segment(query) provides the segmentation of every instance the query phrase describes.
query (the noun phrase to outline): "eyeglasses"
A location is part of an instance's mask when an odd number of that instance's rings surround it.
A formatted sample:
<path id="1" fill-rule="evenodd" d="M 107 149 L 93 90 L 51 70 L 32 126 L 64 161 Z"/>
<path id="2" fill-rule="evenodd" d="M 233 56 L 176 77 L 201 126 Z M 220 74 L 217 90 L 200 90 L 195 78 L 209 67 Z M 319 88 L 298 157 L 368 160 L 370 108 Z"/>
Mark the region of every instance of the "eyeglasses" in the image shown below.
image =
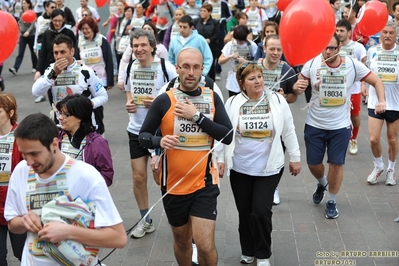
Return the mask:
<path id="1" fill-rule="evenodd" d="M 244 63 L 240 66 L 239 70 L 240 72 L 240 79 L 242 79 L 242 73 L 248 65 L 253 64 L 257 64 L 257 62 L 249 61 L 248 61 Z"/>
<path id="2" fill-rule="evenodd" d="M 192 67 L 188 65 L 182 65 L 184 66 L 177 65 L 179 68 L 187 72 L 190 72 L 188 71 L 193 70 L 193 72 L 198 72 L 203 70 L 203 66 L 197 65 L 196 65 Z"/>
<path id="3" fill-rule="evenodd" d="M 328 46 L 324 49 L 327 50 L 333 51 L 337 50 L 339 46 Z"/>
<path id="4" fill-rule="evenodd" d="M 50 9 L 55 9 L 57 7 L 53 6 L 50 6 Z"/>
<path id="5" fill-rule="evenodd" d="M 59 116 L 65 119 L 66 118 L 70 117 L 71 116 L 73 115 L 69 113 L 58 112 L 58 116 Z"/>

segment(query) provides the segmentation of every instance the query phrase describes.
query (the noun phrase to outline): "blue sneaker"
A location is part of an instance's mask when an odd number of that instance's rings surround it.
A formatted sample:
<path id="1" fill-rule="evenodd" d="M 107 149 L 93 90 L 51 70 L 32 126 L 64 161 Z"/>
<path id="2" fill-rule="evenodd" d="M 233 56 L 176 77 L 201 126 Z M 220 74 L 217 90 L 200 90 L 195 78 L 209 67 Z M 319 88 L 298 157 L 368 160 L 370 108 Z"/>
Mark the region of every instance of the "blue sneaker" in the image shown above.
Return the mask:
<path id="1" fill-rule="evenodd" d="M 339 213 L 336 207 L 336 202 L 332 201 L 334 200 L 329 200 L 326 204 L 326 213 L 325 217 L 328 219 L 334 219 L 338 217 L 339 215 Z"/>
<path id="2" fill-rule="evenodd" d="M 313 202 L 316 204 L 320 204 L 321 202 L 324 198 L 324 193 L 326 190 L 326 188 L 328 184 L 325 186 L 324 186 L 320 184 L 318 184 L 316 189 L 313 195 Z"/>

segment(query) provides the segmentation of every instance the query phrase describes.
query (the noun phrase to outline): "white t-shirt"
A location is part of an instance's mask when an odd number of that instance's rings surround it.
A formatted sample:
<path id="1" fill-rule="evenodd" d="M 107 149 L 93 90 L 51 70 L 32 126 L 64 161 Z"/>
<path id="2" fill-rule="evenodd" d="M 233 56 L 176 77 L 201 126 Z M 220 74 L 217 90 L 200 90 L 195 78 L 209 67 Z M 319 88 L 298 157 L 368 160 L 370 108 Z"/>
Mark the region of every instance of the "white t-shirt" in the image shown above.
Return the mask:
<path id="1" fill-rule="evenodd" d="M 129 115 L 129 121 L 127 129 L 130 133 L 134 134 L 139 135 L 140 130 L 148 111 L 148 108 L 137 108 L 137 112 Z M 164 80 L 164 75 L 162 70 L 161 61 L 159 60 L 157 72 L 157 79 L 155 84 L 156 94 L 157 96 L 159 92 L 163 85 L 167 83 L 166 78 Z M 176 69 L 169 61 L 165 60 L 165 67 L 168 74 L 169 80 L 170 80 L 177 76 Z M 126 92 L 131 92 L 131 87 L 130 81 L 129 79 L 126 85 L 127 68 L 128 66 L 127 64 L 123 77 L 124 83 L 124 87 Z"/>
<path id="2" fill-rule="evenodd" d="M 248 16 L 248 25 L 250 25 L 251 16 L 252 17 L 257 17 L 258 22 L 255 24 L 258 26 L 254 27 L 251 27 L 252 31 L 254 35 L 260 35 L 262 31 L 262 29 L 263 21 L 267 21 L 268 19 L 268 18 L 264 10 L 262 9 L 257 8 L 253 11 L 249 8 L 244 10 L 246 11 L 245 12 Z"/>
<path id="3" fill-rule="evenodd" d="M 365 65 L 355 59 L 352 59 L 347 56 L 345 57 L 346 67 L 346 102 L 342 105 L 332 107 L 320 106 L 319 90 L 322 55 L 320 55 L 313 59 L 307 62 L 304 66 L 301 73 L 304 77 L 310 81 L 312 88 L 312 97 L 306 121 L 307 124 L 320 129 L 329 130 L 341 129 L 342 128 L 349 127 L 351 123 L 350 118 L 350 106 L 351 102 L 350 100 L 352 84 L 356 81 L 361 81 L 368 76 L 371 72 Z M 328 72 L 333 73 L 339 71 L 341 67 L 333 68 L 326 65 Z M 354 73 L 356 68 L 356 74 Z"/>
<path id="4" fill-rule="evenodd" d="M 396 84 L 387 84 L 383 81 L 384 82 L 385 92 L 386 110 L 395 111 L 399 111 L 399 78 Z M 378 75 L 377 72 L 378 67 L 377 64 L 377 45 L 369 48 L 367 52 L 367 64 L 373 72 Z M 369 87 L 368 108 L 371 109 L 375 109 L 375 107 L 378 102 L 378 98 L 374 87 L 370 85 Z M 399 71 L 399 64 L 396 60 L 396 67 L 396 71 Z M 397 44 L 392 50 L 387 50 L 392 52 L 397 48 Z"/>
<path id="5" fill-rule="evenodd" d="M 261 0 L 258 2 L 262 5 L 269 5 L 269 8 L 265 9 L 266 14 L 268 18 L 271 18 L 276 15 L 276 14 L 278 10 L 276 4 L 277 0 Z"/>
<path id="6" fill-rule="evenodd" d="M 239 86 L 237 81 L 236 78 L 236 73 L 234 70 L 234 59 L 230 59 L 227 63 L 227 69 L 229 69 L 226 85 L 226 89 L 233 92 L 240 92 Z M 248 46 L 247 42 L 241 45 L 238 45 L 235 40 L 234 40 L 225 44 L 225 45 L 222 50 L 222 54 L 226 57 L 232 54 L 233 52 L 233 45 L 237 45 L 238 49 L 242 49 Z M 249 42 L 251 45 L 252 55 L 253 57 L 256 53 L 258 48 L 256 44 L 254 42 L 250 41 Z"/>
<path id="7" fill-rule="evenodd" d="M 82 161 L 76 161 L 66 173 L 66 177 L 69 194 L 74 198 L 80 197 L 85 201 L 90 200 L 96 205 L 95 228 L 107 227 L 116 225 L 123 222 L 114 203 L 104 180 L 100 173 L 92 166 Z M 8 193 L 6 201 L 4 217 L 8 221 L 18 216 L 22 216 L 28 213 L 26 199 L 28 183 L 29 170 L 30 168 L 25 160 L 19 163 L 15 168 L 11 176 Z M 28 237 L 24 247 L 21 263 L 21 265 L 29 265 L 52 266 L 59 265 L 52 260 L 46 257 L 39 257 L 30 254 L 27 243 L 29 238 L 35 236 L 35 234 L 28 232 Z M 46 179 L 42 179 L 36 174 L 36 179 L 38 183 L 47 184 L 53 180 L 58 172 L 63 168 L 66 163 L 71 157 L 66 156 L 64 163 L 54 175 Z"/>
<path id="8" fill-rule="evenodd" d="M 346 55 L 351 56 L 351 57 L 356 59 L 360 62 L 362 62 L 362 58 L 366 58 L 367 54 L 365 47 L 361 44 L 357 42 L 350 40 L 348 44 L 344 46 L 341 47 L 341 53 L 340 51 L 341 56 Z M 361 93 L 361 83 L 359 82 L 355 82 L 352 87 L 352 89 L 351 93 L 353 94 L 357 94 Z"/>

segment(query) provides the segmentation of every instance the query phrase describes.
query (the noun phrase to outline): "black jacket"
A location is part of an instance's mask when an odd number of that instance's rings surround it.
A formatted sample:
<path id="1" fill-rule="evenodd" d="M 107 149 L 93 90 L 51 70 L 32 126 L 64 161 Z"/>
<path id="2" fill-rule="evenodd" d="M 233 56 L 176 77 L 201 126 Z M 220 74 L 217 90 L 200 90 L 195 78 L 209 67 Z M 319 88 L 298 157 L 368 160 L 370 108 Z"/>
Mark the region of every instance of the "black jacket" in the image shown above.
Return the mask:
<path id="1" fill-rule="evenodd" d="M 54 59 L 53 52 L 53 44 L 55 37 L 59 34 L 63 34 L 71 38 L 74 43 L 75 51 L 75 57 L 77 53 L 77 48 L 76 37 L 73 32 L 64 25 L 61 29 L 60 31 L 56 31 L 50 28 L 45 31 L 42 36 L 42 45 L 41 49 L 39 53 L 38 62 L 36 68 L 37 71 L 40 71 L 41 75 L 43 75 L 45 70 L 49 65 L 55 61 Z"/>
<path id="2" fill-rule="evenodd" d="M 213 54 L 220 51 L 221 50 L 219 45 L 220 31 L 220 27 L 219 22 L 211 17 L 210 17 L 206 23 L 204 23 L 204 20 L 200 17 L 194 21 L 194 25 L 200 35 L 201 35 L 206 39 L 210 39 L 210 41 L 209 45 L 211 50 Z"/>

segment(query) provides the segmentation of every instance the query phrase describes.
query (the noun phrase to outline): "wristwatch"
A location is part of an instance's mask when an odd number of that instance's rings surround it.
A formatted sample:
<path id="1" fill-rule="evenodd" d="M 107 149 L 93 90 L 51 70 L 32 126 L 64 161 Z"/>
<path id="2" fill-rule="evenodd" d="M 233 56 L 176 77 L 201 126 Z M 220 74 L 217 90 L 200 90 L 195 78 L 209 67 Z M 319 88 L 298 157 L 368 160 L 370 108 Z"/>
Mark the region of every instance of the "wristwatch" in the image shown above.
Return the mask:
<path id="1" fill-rule="evenodd" d="M 200 118 L 200 114 L 202 114 L 198 111 L 193 115 L 192 120 L 192 122 L 197 122 Z"/>
<path id="2" fill-rule="evenodd" d="M 54 70 L 53 68 L 47 76 L 48 79 L 52 79 L 55 80 L 57 76 L 56 77 L 56 72 Z"/>

